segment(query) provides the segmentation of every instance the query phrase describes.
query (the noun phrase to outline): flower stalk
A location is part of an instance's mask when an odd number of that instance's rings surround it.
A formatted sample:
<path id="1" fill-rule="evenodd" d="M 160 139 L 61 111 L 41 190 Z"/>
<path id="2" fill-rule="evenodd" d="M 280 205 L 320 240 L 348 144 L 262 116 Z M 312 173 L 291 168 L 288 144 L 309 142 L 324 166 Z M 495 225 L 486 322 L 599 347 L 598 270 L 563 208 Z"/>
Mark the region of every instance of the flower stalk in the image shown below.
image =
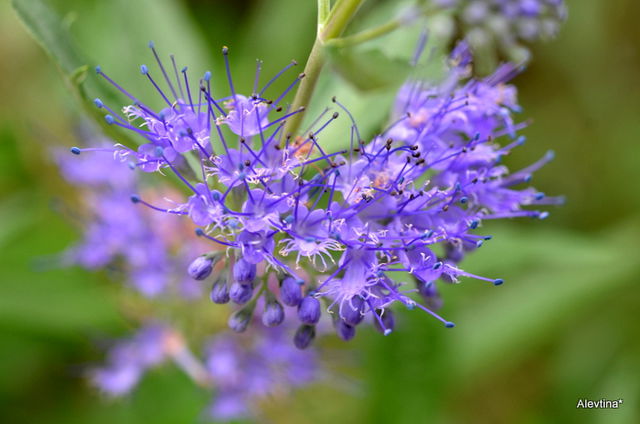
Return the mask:
<path id="1" fill-rule="evenodd" d="M 291 110 L 297 110 L 301 107 L 307 107 L 315 88 L 321 71 L 326 63 L 326 58 L 323 50 L 327 42 L 340 36 L 343 32 L 359 8 L 367 0 L 339 0 L 331 9 L 329 0 L 318 0 L 318 29 L 316 37 L 304 69 L 305 78 L 301 82 L 294 99 Z M 298 113 L 290 118 L 284 128 L 284 134 L 295 134 L 302 122 L 305 113 Z"/>

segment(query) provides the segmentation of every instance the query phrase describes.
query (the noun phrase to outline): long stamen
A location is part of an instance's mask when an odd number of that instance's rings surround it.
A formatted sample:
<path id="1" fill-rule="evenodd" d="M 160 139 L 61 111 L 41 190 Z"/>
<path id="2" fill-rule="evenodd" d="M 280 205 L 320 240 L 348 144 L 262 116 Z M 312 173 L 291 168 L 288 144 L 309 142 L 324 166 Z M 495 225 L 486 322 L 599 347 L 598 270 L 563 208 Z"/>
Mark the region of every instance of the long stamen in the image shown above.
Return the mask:
<path id="1" fill-rule="evenodd" d="M 149 80 L 170 108 L 174 106 L 173 105 L 169 100 L 164 93 L 160 88 L 155 81 L 151 76 L 146 65 L 141 65 L 140 70 L 141 74 L 146 75 Z"/>
<path id="2" fill-rule="evenodd" d="M 272 78 L 269 81 L 262 89 L 259 94 L 260 97 L 262 97 L 271 84 L 275 82 L 282 74 L 292 67 L 297 65 L 297 61 L 293 60 L 287 65 Z"/>
<path id="3" fill-rule="evenodd" d="M 173 96 L 176 101 L 178 100 L 178 97 L 176 92 L 161 61 L 159 57 L 155 48 L 155 44 L 151 41 L 150 43 L 149 41 L 149 47 L 152 51 L 155 58 L 160 68 L 164 78 Z"/>

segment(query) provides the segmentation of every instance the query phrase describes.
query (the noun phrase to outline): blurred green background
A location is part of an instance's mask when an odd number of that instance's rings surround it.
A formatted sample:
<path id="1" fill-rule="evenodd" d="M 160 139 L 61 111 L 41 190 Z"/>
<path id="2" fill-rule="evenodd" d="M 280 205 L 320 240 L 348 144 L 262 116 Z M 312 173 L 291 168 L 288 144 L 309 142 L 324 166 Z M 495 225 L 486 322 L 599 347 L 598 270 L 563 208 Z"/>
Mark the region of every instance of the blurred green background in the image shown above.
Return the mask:
<path id="1" fill-rule="evenodd" d="M 325 348 L 333 379 L 267 405 L 261 422 L 296 423 L 316 422 L 393 423 L 640 423 L 640 287 L 640 29 L 637 24 L 640 6 L 636 0 L 600 1 L 569 1 L 570 18 L 555 41 L 533 47 L 533 64 L 516 80 L 525 114 L 534 124 L 524 131 L 530 141 L 506 161 L 515 170 L 553 148 L 557 159 L 535 175 L 535 186 L 544 192 L 567 195 L 566 206 L 551 209 L 551 217 L 545 222 L 517 221 L 485 225 L 494 238 L 463 264 L 474 273 L 503 277 L 508 283 L 498 288 L 467 280 L 460 285 L 444 287 L 444 315 L 458 324 L 449 332 L 421 313 L 399 313 L 397 331 L 387 338 L 365 329 L 348 346 L 333 344 Z M 97 339 L 127 333 L 128 324 L 119 314 L 117 285 L 104 276 L 73 269 L 47 269 L 47 256 L 59 252 L 79 237 L 76 228 L 56 207 L 57 202 L 73 197 L 73 190 L 62 182 L 50 160 L 51 146 L 79 144 L 72 132 L 80 117 L 77 104 L 53 64 L 20 23 L 9 2 L 0 2 L 0 349 L 0 420 L 9 423 L 181 423 L 198 421 L 209 398 L 171 366 L 153 371 L 130 398 L 110 403 L 89 388 L 82 374 L 86 366 L 101 360 Z M 273 74 L 292 58 L 304 63 L 315 32 L 315 2 L 308 0 L 199 1 L 195 0 L 54 0 L 47 3 L 61 16 L 60 27 L 68 29 L 81 54 L 91 64 L 100 63 L 111 75 L 144 93 L 137 65 L 153 61 L 145 45 L 152 38 L 164 54 L 173 52 L 197 74 L 209 68 L 220 73 L 220 46 L 229 44 L 238 84 L 250 83 L 256 57 L 264 59 L 265 75 Z M 340 80 L 336 86 L 321 81 L 320 91 L 326 96 L 347 91 L 345 101 L 364 125 L 383 116 L 391 98 L 383 88 L 362 93 Z M 618 410 L 576 410 L 579 398 L 625 399 Z M 371 1 L 354 26 L 383 18 L 394 1 Z M 379 41 L 378 47 L 414 46 L 416 30 Z M 87 73 L 87 87 L 96 83 L 93 72 Z"/>

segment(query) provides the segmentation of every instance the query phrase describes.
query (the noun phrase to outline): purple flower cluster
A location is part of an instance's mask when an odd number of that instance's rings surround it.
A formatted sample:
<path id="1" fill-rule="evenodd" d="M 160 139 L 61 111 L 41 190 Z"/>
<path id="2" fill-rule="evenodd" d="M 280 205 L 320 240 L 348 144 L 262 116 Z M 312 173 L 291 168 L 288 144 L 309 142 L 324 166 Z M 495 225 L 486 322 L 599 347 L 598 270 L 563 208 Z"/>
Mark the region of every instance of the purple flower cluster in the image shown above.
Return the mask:
<path id="1" fill-rule="evenodd" d="M 179 339 L 168 327 L 157 323 L 146 325 L 131 338 L 120 342 L 110 350 L 106 365 L 91 372 L 92 383 L 99 388 L 106 394 L 110 396 L 119 396 L 129 393 L 138 383 L 147 370 L 159 365 L 180 349 Z"/>
<path id="2" fill-rule="evenodd" d="M 556 35 L 561 24 L 567 18 L 567 9 L 563 0 L 434 0 L 435 4 L 443 8 L 456 10 L 460 21 L 464 24 L 467 38 L 475 38 L 479 43 L 494 38 L 504 46 L 518 45 L 520 41 L 530 42 L 540 39 L 547 39 Z"/>
<path id="3" fill-rule="evenodd" d="M 212 418 L 222 421 L 243 418 L 256 414 L 257 402 L 290 392 L 294 388 L 306 385 L 320 378 L 316 355 L 312 350 L 300 351 L 291 345 L 284 329 L 280 326 L 276 328 L 267 328 L 253 334 L 247 333 L 245 338 L 227 334 L 217 335 L 208 347 L 205 362 L 210 376 L 216 387 L 216 395 L 209 409 Z"/>
<path id="4" fill-rule="evenodd" d="M 98 68 L 98 73 L 134 102 L 120 116 L 97 99 L 96 106 L 107 110 L 106 122 L 128 129 L 146 141 L 137 150 L 118 145 L 113 150 L 118 158 L 146 172 L 171 172 L 191 194 L 165 207 L 134 195 L 133 202 L 171 214 L 188 216 L 198 227 L 195 233 L 227 251 L 214 250 L 196 258 L 187 271 L 198 281 L 213 275 L 212 302 L 243 305 L 229 319 L 229 327 L 238 332 L 246 331 L 259 299 L 263 299 L 262 323 L 274 327 L 284 320 L 284 305 L 296 308 L 300 324 L 293 343 L 302 350 L 311 344 L 323 310 L 329 311 L 337 333 L 344 340 L 354 338 L 356 327 L 368 317 L 385 336 L 394 329 L 393 304 L 422 309 L 450 328 L 455 325 L 434 311 L 441 305 L 435 281 L 456 282 L 463 276 L 499 285 L 504 281 L 475 275 L 458 268 L 459 259 L 491 237 L 476 232 L 484 220 L 517 217 L 545 218 L 547 213 L 525 207 L 558 202 L 531 188 L 517 189 L 518 185 L 528 183 L 532 173 L 551 158 L 551 154 L 527 168 L 510 174 L 500 159 L 524 141 L 516 134 L 523 125 L 516 122 L 513 114 L 518 111 L 514 87 L 505 84 L 517 71 L 506 64 L 485 80 L 469 80 L 465 77 L 470 58 L 464 44 L 455 50 L 449 76 L 436 86 L 423 81 L 408 81 L 397 95 L 393 125 L 368 142 L 362 140 L 356 123 L 352 124 L 349 150 L 328 153 L 319 141 L 324 128 L 340 115 L 336 112 L 325 118 L 323 113 L 304 134 L 284 134 L 285 119 L 303 110 L 289 111 L 281 102 L 303 75 L 297 76 L 287 90 L 273 99 L 265 95 L 274 78 L 259 90 L 259 72 L 251 96 L 238 94 L 232 82 L 227 47 L 223 51 L 231 95 L 219 97 L 212 92 L 209 71 L 196 84 L 190 83 L 185 67 L 179 75 L 172 56 L 173 81 L 151 45 L 167 88 L 163 91 L 144 64 L 140 71 L 157 90 L 166 107 L 157 111 L 139 101 Z M 225 262 L 222 272 L 211 273 L 217 260 Z M 351 115 L 344 106 L 334 99 L 336 106 Z"/>
<path id="5" fill-rule="evenodd" d="M 217 421 L 226 421 L 249 417 L 256 414 L 257 403 L 277 395 L 283 395 L 298 387 L 307 385 L 319 379 L 321 370 L 314 351 L 301 351 L 290 344 L 285 326 L 261 329 L 241 337 L 225 333 L 218 334 L 207 344 L 202 361 L 190 351 L 180 333 L 168 325 L 155 322 L 146 324 L 133 336 L 117 343 L 109 351 L 106 364 L 91 371 L 90 375 L 92 383 L 110 397 L 118 397 L 128 394 L 140 381 L 147 371 L 169 361 L 173 362 L 196 382 L 204 387 L 215 389 L 213 400 L 206 413 Z"/>
<path id="6" fill-rule="evenodd" d="M 120 257 L 129 265 L 128 274 L 130 284 L 146 296 L 155 296 L 166 290 L 168 276 L 166 248 L 163 242 L 146 222 L 140 210 L 135 210 L 125 201 L 136 188 L 135 174 L 123 163 L 103 155 L 86 155 L 79 161 L 70 161 L 68 156 L 58 155 L 58 161 L 64 177 L 70 182 L 88 189 L 86 195 L 86 204 L 89 210 L 90 217 L 83 231 L 83 241 L 66 252 L 65 259 L 67 263 L 74 263 L 90 269 L 98 269 L 113 263 Z M 99 143 L 103 146 L 94 148 L 99 150 L 105 147 L 105 143 Z"/>
<path id="7" fill-rule="evenodd" d="M 89 269 L 99 269 L 107 266 L 120 269 L 124 272 L 127 282 L 146 297 L 156 297 L 172 290 L 186 298 L 200 297 L 201 289 L 193 280 L 184 274 L 184 268 L 189 265 L 190 260 L 202 247 L 193 242 L 184 244 L 183 223 L 174 217 L 153 213 L 133 207 L 130 201 L 131 193 L 140 190 L 139 177 L 126 164 L 109 154 L 84 155 L 79 158 L 70 158 L 68 154 L 56 154 L 56 160 L 65 179 L 82 189 L 84 215 L 88 215 L 82 224 L 83 240 L 63 254 L 66 264 L 76 264 Z M 88 143 L 94 146 L 85 150 L 100 152 L 113 152 L 113 145 L 92 135 L 87 137 Z M 149 195 L 162 197 L 154 193 Z M 176 247 L 177 242 L 182 242 Z"/>

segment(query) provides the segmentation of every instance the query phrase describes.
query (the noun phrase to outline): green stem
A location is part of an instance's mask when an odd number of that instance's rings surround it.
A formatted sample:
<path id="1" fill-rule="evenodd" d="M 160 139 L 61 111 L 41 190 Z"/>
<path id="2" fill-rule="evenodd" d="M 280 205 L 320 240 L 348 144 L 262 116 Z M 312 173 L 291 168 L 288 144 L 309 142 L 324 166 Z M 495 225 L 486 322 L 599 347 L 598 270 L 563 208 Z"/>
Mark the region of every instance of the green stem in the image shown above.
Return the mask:
<path id="1" fill-rule="evenodd" d="M 318 0 L 318 33 L 321 32 L 329 16 L 331 9 L 331 0 Z"/>
<path id="2" fill-rule="evenodd" d="M 391 32 L 403 25 L 406 20 L 400 19 L 394 19 L 380 26 L 367 30 L 358 33 L 347 37 L 330 40 L 327 44 L 338 47 L 346 47 L 355 45 L 378 38 Z"/>
<path id="3" fill-rule="evenodd" d="M 333 8 L 328 18 L 328 22 L 319 38 L 321 38 L 323 42 L 340 36 L 348 24 L 359 8 L 366 0 L 339 0 Z"/>
<path id="4" fill-rule="evenodd" d="M 430 15 L 438 9 L 431 7 L 421 7 L 415 5 L 407 9 L 399 16 L 379 26 L 359 32 L 359 33 L 345 37 L 335 38 L 328 42 L 329 45 L 342 48 L 357 45 L 385 35 L 403 26 L 409 25 L 419 18 Z"/>
<path id="5" fill-rule="evenodd" d="M 365 0 L 339 0 L 335 5 L 327 17 L 323 16 L 326 11 L 326 2 L 323 0 L 319 0 L 319 12 L 321 8 L 321 2 L 323 11 L 318 17 L 318 32 L 304 69 L 305 78 L 302 79 L 299 87 L 294 98 L 291 110 L 296 110 L 307 107 L 314 91 L 321 71 L 326 63 L 326 59 L 323 50 L 326 43 L 332 39 L 340 36 L 361 5 Z M 292 116 L 287 122 L 284 129 L 284 135 L 290 135 L 295 134 L 302 122 L 304 112 L 300 112 Z M 326 22 L 321 21 L 320 18 L 325 18 Z"/>

